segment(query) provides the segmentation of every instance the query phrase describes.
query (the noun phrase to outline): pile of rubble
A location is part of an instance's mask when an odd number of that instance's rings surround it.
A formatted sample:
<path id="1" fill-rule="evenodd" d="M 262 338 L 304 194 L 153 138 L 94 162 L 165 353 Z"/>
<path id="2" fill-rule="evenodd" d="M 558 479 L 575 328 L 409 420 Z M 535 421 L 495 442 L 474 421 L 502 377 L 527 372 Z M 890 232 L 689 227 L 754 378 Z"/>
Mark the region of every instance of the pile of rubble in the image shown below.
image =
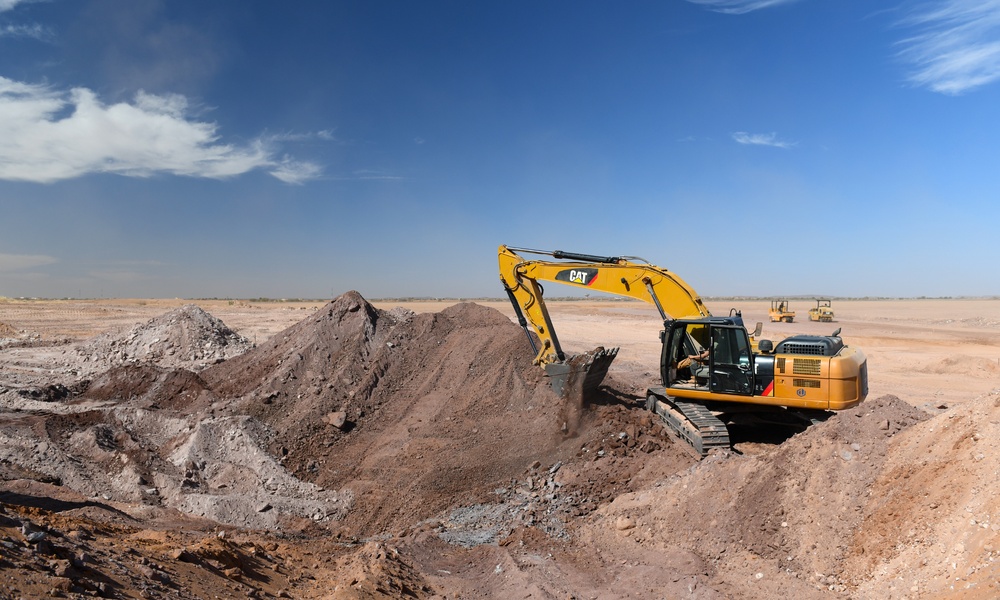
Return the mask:
<path id="1" fill-rule="evenodd" d="M 211 365 L 242 354 L 254 346 L 251 341 L 233 331 L 221 321 L 195 305 L 188 304 L 123 332 L 109 332 L 96 336 L 77 346 L 76 351 L 83 363 L 82 370 L 91 373 L 117 366 L 142 363 L 154 363 L 162 367 L 183 368 L 197 372 Z"/>

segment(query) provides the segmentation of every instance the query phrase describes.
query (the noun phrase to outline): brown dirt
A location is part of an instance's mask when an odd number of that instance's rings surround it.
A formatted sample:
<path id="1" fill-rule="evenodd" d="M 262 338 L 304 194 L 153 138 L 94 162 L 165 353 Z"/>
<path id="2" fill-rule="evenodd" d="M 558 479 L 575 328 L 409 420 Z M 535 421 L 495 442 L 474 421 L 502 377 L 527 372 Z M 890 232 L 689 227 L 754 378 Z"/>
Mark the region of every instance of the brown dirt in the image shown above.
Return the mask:
<path id="1" fill-rule="evenodd" d="M 220 301 L 172 305 L 161 301 L 0 303 L 0 491 L 0 562 L 7 584 L 0 597 L 361 598 L 992 598 L 998 596 L 998 513 L 1000 393 L 996 329 L 1000 328 L 1000 303 L 993 301 L 835 303 L 837 323 L 771 324 L 772 337 L 842 328 L 847 341 L 869 355 L 872 392 L 866 402 L 792 437 L 758 429 L 734 431 L 735 448 L 698 461 L 643 410 L 640 396 L 657 372 L 656 319 L 647 307 L 625 302 L 558 302 L 552 307 L 566 350 L 579 353 L 604 345 L 623 346 L 597 399 L 584 407 L 556 397 L 532 359 L 527 340 L 504 304 L 464 302 L 377 308 L 353 291 L 323 305 L 270 306 Z M 743 310 L 749 323 L 766 314 L 767 302 L 756 301 Z"/>

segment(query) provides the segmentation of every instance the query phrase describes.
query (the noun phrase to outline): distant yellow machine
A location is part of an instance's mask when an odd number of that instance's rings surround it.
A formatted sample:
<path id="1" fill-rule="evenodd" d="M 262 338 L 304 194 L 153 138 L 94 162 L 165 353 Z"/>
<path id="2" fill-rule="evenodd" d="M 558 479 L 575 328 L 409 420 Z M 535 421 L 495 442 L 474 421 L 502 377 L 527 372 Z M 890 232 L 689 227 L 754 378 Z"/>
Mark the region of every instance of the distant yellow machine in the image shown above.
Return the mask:
<path id="1" fill-rule="evenodd" d="M 771 301 L 771 307 L 769 311 L 770 322 L 784 322 L 789 323 L 793 322 L 796 313 L 790 310 L 788 301 L 783 299 Z"/>
<path id="2" fill-rule="evenodd" d="M 816 299 L 817 306 L 809 310 L 809 317 L 811 321 L 832 322 L 834 317 L 834 313 L 831 307 L 831 300 L 827 299 Z"/>

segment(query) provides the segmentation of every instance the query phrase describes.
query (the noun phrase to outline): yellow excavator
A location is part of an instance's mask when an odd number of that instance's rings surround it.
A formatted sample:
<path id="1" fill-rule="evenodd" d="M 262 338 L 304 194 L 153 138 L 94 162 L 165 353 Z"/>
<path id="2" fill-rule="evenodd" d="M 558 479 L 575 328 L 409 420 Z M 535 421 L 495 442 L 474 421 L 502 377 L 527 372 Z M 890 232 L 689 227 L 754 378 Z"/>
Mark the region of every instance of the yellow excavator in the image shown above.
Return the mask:
<path id="1" fill-rule="evenodd" d="M 752 335 L 744 325 L 740 311 L 731 308 L 729 316 L 713 316 L 694 290 L 676 274 L 637 257 L 610 257 L 559 251 L 546 251 L 500 245 L 498 251 L 500 280 L 535 353 L 534 362 L 545 370 L 555 391 L 566 397 L 588 398 L 600 385 L 619 350 L 600 347 L 591 352 L 569 357 L 563 352 L 544 301 L 541 282 L 555 282 L 587 290 L 640 299 L 655 305 L 662 319 L 660 369 L 660 384 L 647 388 L 645 406 L 660 416 L 664 423 L 703 457 L 713 449 L 730 447 L 729 424 L 766 422 L 804 427 L 828 417 L 834 411 L 850 408 L 864 401 L 868 391 L 867 362 L 863 351 L 845 345 L 838 329 L 828 336 L 796 335 L 775 344 L 759 338 L 761 324 Z M 526 260 L 520 254 L 542 255 L 553 259 Z"/>

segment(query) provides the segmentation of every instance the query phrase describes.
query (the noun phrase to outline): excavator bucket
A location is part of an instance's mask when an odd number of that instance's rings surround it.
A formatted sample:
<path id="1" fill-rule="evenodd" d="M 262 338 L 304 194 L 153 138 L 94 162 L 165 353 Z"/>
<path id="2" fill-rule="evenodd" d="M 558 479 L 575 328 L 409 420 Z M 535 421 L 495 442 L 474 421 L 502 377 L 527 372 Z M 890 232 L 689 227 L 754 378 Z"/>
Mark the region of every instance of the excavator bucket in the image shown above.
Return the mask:
<path id="1" fill-rule="evenodd" d="M 583 399 L 589 398 L 596 390 L 603 381 L 611 364 L 617 355 L 619 348 L 606 349 L 598 346 L 594 351 L 573 356 L 564 362 L 548 364 L 544 367 L 553 389 L 560 397 Z"/>

